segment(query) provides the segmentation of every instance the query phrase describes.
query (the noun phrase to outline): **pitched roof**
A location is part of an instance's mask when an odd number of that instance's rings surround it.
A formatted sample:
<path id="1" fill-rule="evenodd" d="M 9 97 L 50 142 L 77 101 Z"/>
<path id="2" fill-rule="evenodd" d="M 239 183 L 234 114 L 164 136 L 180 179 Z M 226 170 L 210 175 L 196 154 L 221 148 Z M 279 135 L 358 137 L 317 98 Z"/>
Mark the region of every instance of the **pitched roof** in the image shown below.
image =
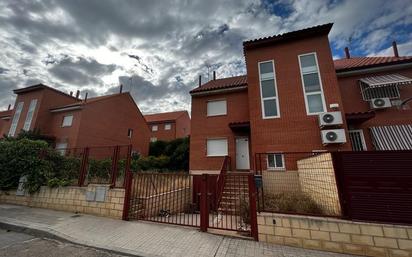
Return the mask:
<path id="1" fill-rule="evenodd" d="M 345 58 L 334 60 L 335 70 L 338 72 L 354 70 L 375 67 L 389 65 L 405 63 L 412 62 L 412 56 L 404 56 L 400 57 L 390 56 L 380 56 L 378 57 L 357 57 Z"/>
<path id="2" fill-rule="evenodd" d="M 144 117 L 148 123 L 166 121 L 171 121 L 175 120 L 181 116 L 185 114 L 188 114 L 187 111 L 175 111 L 177 112 L 172 112 L 160 113 L 144 115 Z"/>
<path id="3" fill-rule="evenodd" d="M 271 45 L 282 42 L 287 42 L 315 36 L 324 35 L 329 33 L 334 23 L 329 23 L 325 24 L 307 28 L 300 30 L 285 33 L 276 35 L 269 37 L 260 38 L 247 41 L 244 41 L 243 44 L 244 49 L 249 49 Z"/>
<path id="4" fill-rule="evenodd" d="M 55 111 L 59 109 L 63 109 L 73 107 L 78 107 L 93 103 L 103 100 L 107 99 L 124 94 L 129 94 L 129 92 L 125 92 L 123 93 L 119 93 L 108 95 L 101 96 L 89 98 L 80 102 L 70 104 L 61 106 L 54 107 L 50 109 Z"/>
<path id="5" fill-rule="evenodd" d="M 40 83 L 41 84 L 38 84 L 22 88 L 14 89 L 13 92 L 17 94 L 24 93 L 37 90 L 44 89 L 48 89 L 60 94 L 70 97 L 74 99 L 80 100 L 73 96 L 61 91 L 54 88 Z"/>
<path id="6" fill-rule="evenodd" d="M 13 111 L 14 110 L 6 110 L 4 111 L 0 111 L 0 118 L 11 116 L 11 115 Z"/>
<path id="7" fill-rule="evenodd" d="M 239 76 L 224 78 L 220 79 L 212 80 L 190 91 L 191 94 L 201 92 L 214 90 L 219 89 L 225 89 L 238 87 L 247 86 L 247 76 L 245 75 L 241 75 L 243 76 Z"/>

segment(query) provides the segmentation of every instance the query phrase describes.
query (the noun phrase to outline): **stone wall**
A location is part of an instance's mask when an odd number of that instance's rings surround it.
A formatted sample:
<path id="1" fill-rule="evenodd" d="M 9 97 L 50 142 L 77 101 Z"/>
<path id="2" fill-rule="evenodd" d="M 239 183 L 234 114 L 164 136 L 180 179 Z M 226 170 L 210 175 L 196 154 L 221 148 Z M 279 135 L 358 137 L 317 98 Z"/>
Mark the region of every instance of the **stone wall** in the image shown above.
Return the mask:
<path id="1" fill-rule="evenodd" d="M 341 213 L 340 205 L 332 159 L 330 152 L 316 156 L 303 159 L 297 161 L 299 181 L 302 192 L 306 194 L 321 207 L 325 214 L 330 215 L 340 215 Z"/>
<path id="2" fill-rule="evenodd" d="M 155 195 L 149 197 L 139 198 L 141 204 L 144 209 L 144 215 L 150 216 L 158 216 L 161 209 L 165 210 L 169 210 L 171 214 L 180 213 L 185 211 L 188 206 L 192 201 L 191 196 L 192 198 L 192 193 L 191 188 L 184 188 L 168 192 Z"/>
<path id="3" fill-rule="evenodd" d="M 87 187 L 66 187 L 50 188 L 46 186 L 42 186 L 38 192 L 30 195 L 26 194 L 23 196 L 16 196 L 16 190 L 4 191 L 0 191 L 0 203 L 14 204 L 40 208 L 45 208 L 57 210 L 90 214 L 121 219 L 122 215 L 125 193 L 124 189 L 111 189 L 106 185 L 93 185 L 91 184 Z"/>
<path id="4" fill-rule="evenodd" d="M 265 191 L 265 194 L 276 194 L 294 192 L 300 191 L 299 177 L 297 171 L 277 171 L 263 170 L 262 175 L 263 187 Z"/>
<path id="5" fill-rule="evenodd" d="M 258 213 L 258 220 L 259 241 L 304 248 L 329 251 L 333 252 L 381 257 L 393 257 L 397 256 L 412 257 L 412 226 L 408 226 L 355 222 L 331 218 L 291 215 L 264 213 Z"/>

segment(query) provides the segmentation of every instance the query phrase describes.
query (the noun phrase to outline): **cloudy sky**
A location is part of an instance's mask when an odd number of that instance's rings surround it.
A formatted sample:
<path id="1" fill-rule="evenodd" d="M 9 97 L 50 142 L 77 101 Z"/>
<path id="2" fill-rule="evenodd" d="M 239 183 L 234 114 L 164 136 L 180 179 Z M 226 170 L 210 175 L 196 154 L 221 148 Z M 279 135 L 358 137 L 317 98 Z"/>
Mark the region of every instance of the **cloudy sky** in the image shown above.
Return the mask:
<path id="1" fill-rule="evenodd" d="M 396 39 L 401 55 L 412 55 L 412 6 L 409 0 L 294 0 L 266 1 L 244 0 L 175 0 L 171 1 L 157 0 L 46 0 L 42 1 L 28 0 L 0 0 L 0 109 L 6 108 L 9 103 L 15 104 L 12 89 L 40 82 L 67 92 L 81 90 L 83 96 L 86 91 L 93 96 L 116 92 L 120 83 L 131 93 L 142 111 L 146 113 L 184 109 L 190 109 L 190 98 L 188 91 L 197 86 L 197 77 L 201 73 L 205 81 L 214 69 L 219 77 L 238 75 L 245 73 L 242 45 L 243 40 L 282 33 L 329 22 L 335 23 L 330 36 L 334 58 L 342 57 L 343 47 L 349 45 L 352 55 L 392 55 L 391 42 Z"/>

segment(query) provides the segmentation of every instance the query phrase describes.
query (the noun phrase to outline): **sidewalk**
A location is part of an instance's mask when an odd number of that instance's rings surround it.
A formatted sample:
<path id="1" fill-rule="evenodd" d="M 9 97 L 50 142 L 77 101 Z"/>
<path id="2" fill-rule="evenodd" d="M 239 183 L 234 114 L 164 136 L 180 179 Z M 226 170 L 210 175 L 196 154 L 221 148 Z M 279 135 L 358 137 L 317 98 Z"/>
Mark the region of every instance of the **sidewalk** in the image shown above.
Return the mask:
<path id="1" fill-rule="evenodd" d="M 257 242 L 210 234 L 201 232 L 194 228 L 189 228 L 142 222 L 129 222 L 94 216 L 42 209 L 12 205 L 0 204 L 0 228 L 5 228 L 68 241 L 74 243 L 112 251 L 116 253 L 148 257 L 155 256 L 221 257 L 272 256 L 290 257 L 299 256 L 329 257 L 336 256 L 344 257 L 349 255 L 323 252 L 290 247 Z"/>

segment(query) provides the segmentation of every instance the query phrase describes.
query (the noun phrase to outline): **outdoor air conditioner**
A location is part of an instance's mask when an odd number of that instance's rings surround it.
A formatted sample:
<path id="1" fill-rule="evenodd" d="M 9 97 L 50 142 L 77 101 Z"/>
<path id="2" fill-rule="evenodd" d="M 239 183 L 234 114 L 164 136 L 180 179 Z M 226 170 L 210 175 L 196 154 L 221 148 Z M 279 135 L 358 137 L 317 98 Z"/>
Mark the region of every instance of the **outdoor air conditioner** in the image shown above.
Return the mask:
<path id="1" fill-rule="evenodd" d="M 335 125 L 342 125 L 343 123 L 341 112 L 337 111 L 333 112 L 327 112 L 319 114 L 319 123 L 320 127 Z"/>
<path id="2" fill-rule="evenodd" d="M 345 143 L 346 143 L 346 139 L 345 130 L 343 129 L 331 129 L 329 130 L 323 130 L 321 131 L 322 143 L 325 144 Z"/>
<path id="3" fill-rule="evenodd" d="M 370 100 L 370 107 L 373 109 L 378 109 L 387 108 L 392 106 L 391 102 L 389 98 L 374 98 Z"/>

